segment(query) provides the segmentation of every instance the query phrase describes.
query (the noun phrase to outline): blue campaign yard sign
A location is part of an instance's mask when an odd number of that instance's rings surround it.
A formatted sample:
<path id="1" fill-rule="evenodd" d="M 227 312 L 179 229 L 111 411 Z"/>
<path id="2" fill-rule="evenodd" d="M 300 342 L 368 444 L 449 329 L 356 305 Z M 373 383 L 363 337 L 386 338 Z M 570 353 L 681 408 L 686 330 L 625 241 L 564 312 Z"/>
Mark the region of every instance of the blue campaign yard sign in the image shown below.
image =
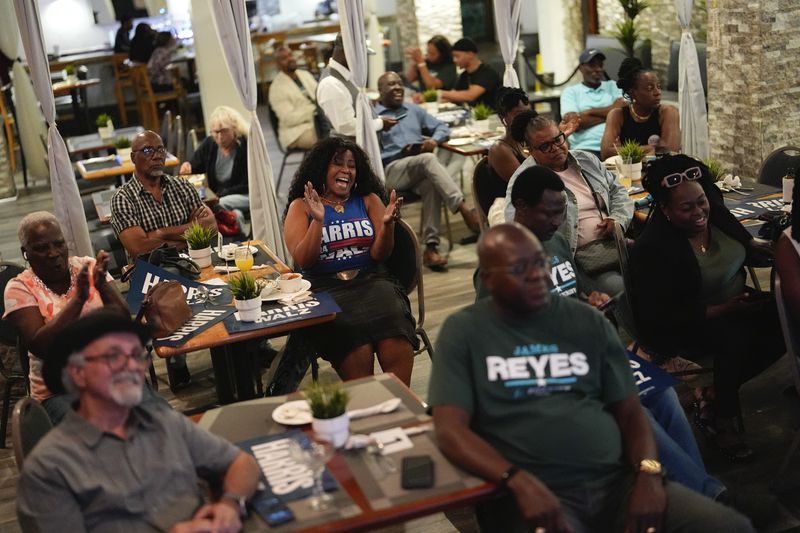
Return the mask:
<path id="1" fill-rule="evenodd" d="M 223 320 L 228 333 L 254 330 L 327 315 L 340 312 L 340 308 L 329 293 L 325 292 L 314 293 L 312 298 L 300 303 L 285 305 L 280 303 L 262 307 L 261 316 L 256 322 L 243 322 L 238 319 L 238 313 L 234 313 Z"/>
<path id="2" fill-rule="evenodd" d="M 657 366 L 629 351 L 628 350 L 629 361 L 636 384 L 639 390 L 639 395 L 641 399 L 647 396 L 674 386 L 678 381 L 672 376 Z"/>
<path id="3" fill-rule="evenodd" d="M 183 286 L 187 301 L 190 306 L 197 304 L 204 303 L 203 299 L 205 292 L 200 287 L 204 286 L 207 290 L 210 303 L 217 305 L 226 305 L 232 301 L 232 296 L 227 286 L 213 285 L 207 285 L 187 279 L 183 277 L 141 260 L 136 260 L 134 272 L 130 282 L 130 288 L 126 300 L 133 314 L 137 314 L 144 298 L 148 291 L 160 281 L 173 280 L 177 281 Z"/>

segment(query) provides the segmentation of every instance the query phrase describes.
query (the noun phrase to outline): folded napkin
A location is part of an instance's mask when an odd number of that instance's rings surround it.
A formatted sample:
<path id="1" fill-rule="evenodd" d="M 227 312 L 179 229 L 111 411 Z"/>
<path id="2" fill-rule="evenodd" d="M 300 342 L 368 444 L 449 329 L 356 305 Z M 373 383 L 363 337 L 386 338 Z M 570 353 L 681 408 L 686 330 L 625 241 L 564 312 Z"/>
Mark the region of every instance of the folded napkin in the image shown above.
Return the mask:
<path id="1" fill-rule="evenodd" d="M 221 273 L 225 273 L 229 272 L 233 273 L 239 271 L 239 268 L 234 266 L 214 266 L 214 272 Z M 262 269 L 271 268 L 271 266 L 267 264 L 263 264 L 261 265 L 255 265 L 251 267 L 251 270 L 258 270 Z"/>
<path id="2" fill-rule="evenodd" d="M 294 293 L 288 294 L 277 301 L 282 304 L 287 305 L 301 302 L 310 299 L 312 294 L 310 290 L 305 290 Z"/>

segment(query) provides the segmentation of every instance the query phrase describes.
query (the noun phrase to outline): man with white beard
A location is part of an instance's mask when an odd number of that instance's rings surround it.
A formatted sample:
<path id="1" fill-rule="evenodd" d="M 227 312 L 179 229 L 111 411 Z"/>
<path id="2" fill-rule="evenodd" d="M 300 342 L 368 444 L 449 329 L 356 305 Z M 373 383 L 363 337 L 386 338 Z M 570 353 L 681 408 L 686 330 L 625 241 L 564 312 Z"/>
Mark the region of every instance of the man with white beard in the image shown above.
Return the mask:
<path id="1" fill-rule="evenodd" d="M 118 531 L 135 532 L 168 531 L 179 533 L 207 531 L 239 532 L 246 501 L 255 490 L 260 471 L 255 460 L 228 442 L 198 427 L 182 414 L 154 403 L 140 404 L 149 355 L 144 346 L 150 337 L 146 327 L 117 312 L 101 309 L 86 314 L 63 331 L 60 350 L 44 361 L 43 377 L 50 390 L 62 392 L 65 387 L 77 393 L 78 400 L 62 422 L 45 436 L 26 459 L 20 476 L 17 499 L 18 518 L 23 531 Z M 205 505 L 198 484 L 198 473 L 210 480 L 222 479 L 222 497 Z"/>

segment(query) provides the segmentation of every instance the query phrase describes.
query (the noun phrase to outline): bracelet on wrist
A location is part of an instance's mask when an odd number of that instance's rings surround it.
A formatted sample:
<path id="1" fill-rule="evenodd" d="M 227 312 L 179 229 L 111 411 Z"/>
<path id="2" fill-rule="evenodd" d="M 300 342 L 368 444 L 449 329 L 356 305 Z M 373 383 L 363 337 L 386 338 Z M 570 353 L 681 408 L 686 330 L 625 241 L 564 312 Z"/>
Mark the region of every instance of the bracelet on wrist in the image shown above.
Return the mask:
<path id="1" fill-rule="evenodd" d="M 427 64 L 425 62 L 421 62 L 416 64 L 417 68 L 420 68 L 427 67 Z"/>
<path id="2" fill-rule="evenodd" d="M 498 486 L 502 488 L 506 488 L 508 484 L 514 476 L 521 470 L 519 466 L 513 465 L 507 469 L 501 476 L 499 481 Z"/>

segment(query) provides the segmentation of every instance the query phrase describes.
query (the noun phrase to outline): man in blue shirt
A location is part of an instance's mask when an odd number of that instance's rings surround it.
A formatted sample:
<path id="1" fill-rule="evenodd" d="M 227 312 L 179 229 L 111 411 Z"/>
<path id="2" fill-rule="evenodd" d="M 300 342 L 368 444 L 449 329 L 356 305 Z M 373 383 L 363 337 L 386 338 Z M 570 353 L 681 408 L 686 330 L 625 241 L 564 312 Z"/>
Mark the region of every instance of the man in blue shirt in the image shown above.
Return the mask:
<path id="1" fill-rule="evenodd" d="M 442 270 L 448 261 L 438 253 L 440 222 L 440 206 L 443 201 L 451 212 L 459 212 L 470 230 L 478 231 L 478 221 L 475 212 L 466 206 L 463 193 L 433 153 L 438 144 L 449 139 L 449 127 L 415 104 L 404 101 L 404 87 L 400 78 L 395 72 L 386 72 L 379 79 L 380 102 L 375 106 L 379 117 L 397 119 L 396 125 L 391 129 L 382 133 L 382 162 L 384 166 L 387 190 L 407 191 L 412 190 L 423 198 L 423 237 L 426 247 L 423 256 L 423 264 L 434 270 Z"/>
<path id="2" fill-rule="evenodd" d="M 579 57 L 580 64 L 579 69 L 583 77 L 583 82 L 566 88 L 561 94 L 560 103 L 562 114 L 577 112 L 580 116 L 580 122 L 577 131 L 570 136 L 569 140 L 570 148 L 593 152 L 599 159 L 600 155 L 600 146 L 605 128 L 606 116 L 611 109 L 627 106 L 627 101 L 622 97 L 622 93 L 613 80 L 604 80 L 605 76 L 603 65 L 605 57 L 598 49 L 587 49 Z"/>

